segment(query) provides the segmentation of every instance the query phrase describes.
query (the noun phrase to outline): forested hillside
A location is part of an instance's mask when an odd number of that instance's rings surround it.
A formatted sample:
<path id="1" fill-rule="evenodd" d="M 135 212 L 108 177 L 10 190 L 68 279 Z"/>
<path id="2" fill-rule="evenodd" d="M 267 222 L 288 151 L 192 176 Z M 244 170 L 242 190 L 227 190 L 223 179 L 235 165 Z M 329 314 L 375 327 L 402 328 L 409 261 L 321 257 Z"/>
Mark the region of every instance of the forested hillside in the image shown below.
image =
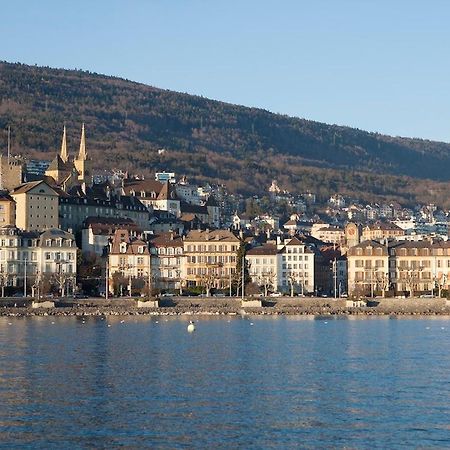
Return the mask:
<path id="1" fill-rule="evenodd" d="M 51 158 L 59 146 L 63 123 L 67 125 L 70 151 L 77 151 L 81 121 L 86 123 L 89 150 L 99 168 L 121 167 L 145 174 L 158 170 L 171 170 L 199 181 L 216 181 L 226 183 L 231 190 L 247 194 L 262 192 L 276 178 L 281 187 L 297 192 L 311 190 L 323 196 L 338 191 L 367 200 L 395 198 L 403 203 L 432 201 L 450 207 L 448 199 L 450 151 L 450 144 L 415 139 L 399 138 L 274 114 L 264 110 L 228 104 L 199 97 L 155 88 L 121 79 L 79 71 L 72 71 L 0 62 L 0 129 L 11 126 L 13 151 L 32 157 Z M 0 139 L 1 146 L 6 149 L 6 132 Z"/>

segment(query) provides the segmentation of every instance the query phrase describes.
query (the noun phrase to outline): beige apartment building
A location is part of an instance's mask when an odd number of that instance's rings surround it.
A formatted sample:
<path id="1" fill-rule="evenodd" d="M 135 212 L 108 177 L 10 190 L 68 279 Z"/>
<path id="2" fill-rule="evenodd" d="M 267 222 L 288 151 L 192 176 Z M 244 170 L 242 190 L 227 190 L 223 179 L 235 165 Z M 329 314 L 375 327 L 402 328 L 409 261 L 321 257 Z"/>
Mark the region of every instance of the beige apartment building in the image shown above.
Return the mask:
<path id="1" fill-rule="evenodd" d="M 109 249 L 108 260 L 109 273 L 108 275 L 110 292 L 119 291 L 118 293 L 123 295 L 127 294 L 131 295 L 133 286 L 142 289 L 151 282 L 151 267 L 150 254 L 147 243 L 142 239 L 131 234 L 130 230 L 125 229 L 116 230 Z"/>
<path id="2" fill-rule="evenodd" d="M 389 256 L 387 246 L 383 245 L 376 241 L 371 240 L 367 240 L 350 248 L 347 253 L 348 281 L 348 290 L 350 295 L 373 295 L 375 291 L 387 291 L 389 288 Z"/>
<path id="3" fill-rule="evenodd" d="M 53 228 L 59 228 L 58 203 L 59 193 L 44 181 L 40 180 L 23 184 L 14 189 L 10 194 L 16 204 L 16 226 L 22 230 L 31 231 L 42 231 Z"/>
<path id="4" fill-rule="evenodd" d="M 185 269 L 185 274 L 187 286 L 205 286 L 217 288 L 228 288 L 233 275 L 236 269 L 236 254 L 241 242 L 234 234 L 227 230 L 202 231 L 194 230 L 189 232 L 184 241 Z"/>
<path id="5" fill-rule="evenodd" d="M 16 208 L 16 204 L 13 198 L 6 192 L 0 192 L 0 226 L 15 225 Z"/>
<path id="6" fill-rule="evenodd" d="M 392 223 L 376 222 L 376 223 L 369 225 L 363 227 L 362 232 L 362 240 L 373 240 L 390 239 L 394 239 L 404 235 L 405 233 L 403 229 Z"/>
<path id="7" fill-rule="evenodd" d="M 389 249 L 390 255 L 390 275 L 392 283 L 397 292 L 409 293 L 409 295 L 414 295 L 418 293 L 434 294 L 438 295 L 444 289 L 448 289 L 449 278 L 450 274 L 450 242 L 445 241 L 432 242 L 428 240 L 414 242 L 396 242 L 392 243 Z"/>

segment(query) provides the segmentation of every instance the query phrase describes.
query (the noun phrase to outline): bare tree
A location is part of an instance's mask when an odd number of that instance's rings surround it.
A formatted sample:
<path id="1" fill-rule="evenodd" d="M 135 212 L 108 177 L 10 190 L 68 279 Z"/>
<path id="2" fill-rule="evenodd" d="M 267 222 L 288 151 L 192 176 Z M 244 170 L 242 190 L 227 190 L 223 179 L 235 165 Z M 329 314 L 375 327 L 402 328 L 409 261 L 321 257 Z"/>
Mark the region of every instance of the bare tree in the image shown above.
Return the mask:
<path id="1" fill-rule="evenodd" d="M 266 296 L 267 298 L 269 288 L 274 288 L 274 283 L 275 277 L 274 272 L 270 271 L 268 272 L 263 272 L 261 275 L 257 276 L 257 281 L 259 285 L 259 286 L 263 287 L 264 291 L 264 296 Z"/>
<path id="2" fill-rule="evenodd" d="M 380 287 L 382 293 L 382 297 L 386 297 L 386 291 L 390 290 L 389 289 L 390 282 L 389 281 L 389 274 L 387 273 L 381 272 L 377 272 L 376 277 L 377 283 Z"/>
<path id="3" fill-rule="evenodd" d="M 294 295 L 294 287 L 298 280 L 297 276 L 293 273 L 290 273 L 288 277 L 288 281 L 290 286 L 290 296 L 293 297 Z"/>
<path id="4" fill-rule="evenodd" d="M 408 269 L 401 272 L 401 274 L 403 274 L 402 280 L 406 285 L 410 298 L 414 296 L 414 290 L 416 290 L 418 286 L 419 280 L 419 272 L 415 270 Z"/>
<path id="5" fill-rule="evenodd" d="M 5 295 L 5 287 L 7 286 L 10 279 L 10 274 L 3 270 L 3 266 L 0 271 L 0 283 L 1 293 L 1 297 L 4 297 Z"/>
<path id="6" fill-rule="evenodd" d="M 437 277 L 435 281 L 437 285 L 438 289 L 438 296 L 440 299 L 442 291 L 445 287 L 447 283 L 447 276 L 446 274 L 442 274 L 438 277 Z"/>

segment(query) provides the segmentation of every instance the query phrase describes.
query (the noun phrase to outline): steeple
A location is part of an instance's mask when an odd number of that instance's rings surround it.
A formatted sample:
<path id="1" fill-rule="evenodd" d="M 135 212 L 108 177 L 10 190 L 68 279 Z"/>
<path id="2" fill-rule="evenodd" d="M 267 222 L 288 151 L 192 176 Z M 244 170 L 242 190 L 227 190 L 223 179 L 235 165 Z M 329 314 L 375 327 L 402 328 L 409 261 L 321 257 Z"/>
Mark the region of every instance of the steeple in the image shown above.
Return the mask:
<path id="1" fill-rule="evenodd" d="M 84 124 L 83 122 L 82 127 L 81 137 L 79 153 L 78 158 L 80 160 L 87 160 L 86 144 L 85 139 L 85 129 Z"/>
<path id="2" fill-rule="evenodd" d="M 74 160 L 74 165 L 78 173 L 78 182 L 85 182 L 88 186 L 92 186 L 92 162 L 87 153 L 86 149 L 85 130 L 84 124 L 83 122 L 81 136 L 80 147 L 78 155 Z"/>
<path id="3" fill-rule="evenodd" d="M 69 157 L 67 149 L 66 134 L 66 127 L 64 124 L 62 142 L 61 147 L 60 156 L 63 162 L 66 163 L 68 162 Z"/>

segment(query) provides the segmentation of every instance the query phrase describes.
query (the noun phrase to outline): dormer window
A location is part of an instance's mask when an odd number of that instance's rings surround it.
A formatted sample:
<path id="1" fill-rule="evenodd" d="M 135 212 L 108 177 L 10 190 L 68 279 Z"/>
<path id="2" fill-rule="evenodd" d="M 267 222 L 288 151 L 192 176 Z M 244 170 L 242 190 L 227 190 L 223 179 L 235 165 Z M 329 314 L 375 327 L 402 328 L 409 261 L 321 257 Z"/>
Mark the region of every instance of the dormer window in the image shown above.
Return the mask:
<path id="1" fill-rule="evenodd" d="M 127 248 L 127 244 L 124 242 L 123 241 L 120 245 L 120 250 L 119 248 L 120 253 L 126 253 Z"/>
<path id="2" fill-rule="evenodd" d="M 141 197 L 145 197 L 146 196 L 146 192 L 145 191 L 141 191 Z"/>
<path id="3" fill-rule="evenodd" d="M 143 254 L 144 252 L 144 246 L 139 246 L 138 249 L 138 253 Z"/>

